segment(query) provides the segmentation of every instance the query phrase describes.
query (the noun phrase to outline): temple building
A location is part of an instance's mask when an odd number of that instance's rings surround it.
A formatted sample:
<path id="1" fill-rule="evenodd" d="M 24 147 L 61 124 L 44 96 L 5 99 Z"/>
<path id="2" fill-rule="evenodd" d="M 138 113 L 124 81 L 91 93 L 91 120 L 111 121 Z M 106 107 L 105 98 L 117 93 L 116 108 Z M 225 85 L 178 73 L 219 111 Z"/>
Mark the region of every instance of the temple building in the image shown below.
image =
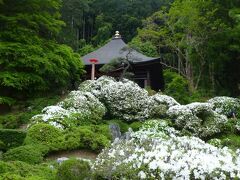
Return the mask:
<path id="1" fill-rule="evenodd" d="M 124 58 L 128 57 L 128 60 L 131 61 L 131 71 L 134 75 L 132 79 L 142 87 L 150 86 L 154 90 L 163 90 L 164 86 L 162 67 L 159 57 L 148 57 L 140 53 L 135 50 L 128 51 L 124 51 L 128 46 L 122 39 L 118 31 L 116 33 L 112 40 L 100 48 L 95 51 L 88 54 L 82 57 L 87 72 L 86 77 L 88 79 L 92 79 L 97 78 L 103 75 L 99 70 L 103 65 L 108 64 L 111 60 L 119 58 Z M 123 69 L 119 69 L 106 75 L 115 77 L 119 76 Z"/>

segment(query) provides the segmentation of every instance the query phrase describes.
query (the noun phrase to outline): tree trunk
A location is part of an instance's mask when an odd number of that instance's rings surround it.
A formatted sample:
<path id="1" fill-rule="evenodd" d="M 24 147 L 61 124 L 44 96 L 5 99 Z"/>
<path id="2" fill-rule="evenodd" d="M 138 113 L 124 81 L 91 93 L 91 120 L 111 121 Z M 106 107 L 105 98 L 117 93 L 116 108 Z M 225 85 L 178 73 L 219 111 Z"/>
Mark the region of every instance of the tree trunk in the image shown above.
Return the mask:
<path id="1" fill-rule="evenodd" d="M 82 22 L 83 20 L 82 29 L 83 27 L 82 34 L 82 39 L 85 39 L 85 28 L 86 24 L 85 21 L 84 10 L 82 14 L 83 19 Z"/>
<path id="2" fill-rule="evenodd" d="M 213 92 L 215 89 L 215 84 L 214 71 L 214 64 L 213 63 L 209 63 L 209 74 L 212 88 Z"/>

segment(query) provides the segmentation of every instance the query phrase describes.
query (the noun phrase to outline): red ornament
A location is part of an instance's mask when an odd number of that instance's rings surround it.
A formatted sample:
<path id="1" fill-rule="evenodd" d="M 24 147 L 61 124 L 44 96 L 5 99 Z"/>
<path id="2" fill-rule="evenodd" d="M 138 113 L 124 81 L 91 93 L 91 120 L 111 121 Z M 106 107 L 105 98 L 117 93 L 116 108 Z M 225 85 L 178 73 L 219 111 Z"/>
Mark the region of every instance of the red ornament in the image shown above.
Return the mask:
<path id="1" fill-rule="evenodd" d="M 97 63 L 99 61 L 97 59 L 93 58 L 89 60 L 91 63 Z"/>

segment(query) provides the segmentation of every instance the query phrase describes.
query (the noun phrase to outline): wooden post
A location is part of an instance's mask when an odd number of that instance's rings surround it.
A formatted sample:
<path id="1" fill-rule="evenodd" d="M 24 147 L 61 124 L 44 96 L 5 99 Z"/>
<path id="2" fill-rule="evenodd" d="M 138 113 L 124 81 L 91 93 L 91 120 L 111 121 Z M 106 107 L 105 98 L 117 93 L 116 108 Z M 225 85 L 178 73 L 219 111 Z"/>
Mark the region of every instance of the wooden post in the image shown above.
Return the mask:
<path id="1" fill-rule="evenodd" d="M 91 77 L 91 80 L 94 80 L 95 78 L 95 63 L 92 63 Z"/>
<path id="2" fill-rule="evenodd" d="M 147 86 L 150 86 L 151 85 L 150 78 L 150 73 L 151 72 L 147 71 Z"/>
<path id="3" fill-rule="evenodd" d="M 92 64 L 91 76 L 91 80 L 94 80 L 95 78 L 95 64 L 99 61 L 96 59 L 91 59 L 89 60 Z"/>
<path id="4" fill-rule="evenodd" d="M 147 88 L 148 84 L 148 79 L 144 79 L 144 88 Z"/>

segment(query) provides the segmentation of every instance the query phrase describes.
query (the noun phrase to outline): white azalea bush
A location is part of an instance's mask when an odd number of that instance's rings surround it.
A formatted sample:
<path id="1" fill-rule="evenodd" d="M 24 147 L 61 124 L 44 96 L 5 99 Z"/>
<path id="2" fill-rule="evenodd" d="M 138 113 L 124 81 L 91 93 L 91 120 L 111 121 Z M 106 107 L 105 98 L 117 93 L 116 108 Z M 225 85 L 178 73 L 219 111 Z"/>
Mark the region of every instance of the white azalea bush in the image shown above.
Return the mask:
<path id="1" fill-rule="evenodd" d="M 152 117 L 157 117 L 157 118 L 166 116 L 166 112 L 168 108 L 175 105 L 180 105 L 172 97 L 158 93 L 152 96 L 148 96 L 148 92 L 140 87 L 132 81 L 125 79 L 122 81 L 117 81 L 111 77 L 103 76 L 96 80 L 89 80 L 84 82 L 79 86 L 79 90 L 83 91 L 90 92 L 96 96 L 107 108 L 109 113 L 111 117 L 123 119 L 127 121 L 142 120 Z"/>
<path id="2" fill-rule="evenodd" d="M 213 146 L 222 148 L 223 146 L 221 139 L 213 138 L 214 139 L 210 139 L 210 140 L 206 142 L 209 144 L 213 145 Z"/>
<path id="3" fill-rule="evenodd" d="M 234 112 L 235 114 L 239 111 L 240 113 L 240 99 L 236 98 L 222 96 L 220 97 L 215 97 L 209 100 L 208 99 L 208 103 L 212 105 L 214 111 L 215 111 L 220 114 L 226 115 L 231 117 Z"/>
<path id="4" fill-rule="evenodd" d="M 148 118 L 150 111 L 149 112 L 150 99 L 148 98 L 148 94 L 146 90 L 141 88 L 137 84 L 132 81 L 125 79 L 122 81 L 117 81 L 110 77 L 103 76 L 96 80 L 87 81 L 83 83 L 79 86 L 79 90 L 90 92 L 96 96 L 107 108 L 109 115 L 115 118 L 123 119 L 127 121 L 140 120 L 144 120 Z"/>
<path id="5" fill-rule="evenodd" d="M 240 132 L 240 120 L 238 119 L 237 123 L 236 121 L 236 126 L 235 127 L 238 132 Z"/>
<path id="6" fill-rule="evenodd" d="M 148 94 L 146 90 L 141 88 L 135 83 L 131 81 L 124 79 L 123 81 L 117 82 L 113 82 L 107 85 L 102 88 L 102 92 L 105 106 L 106 106 L 111 116 L 114 117 L 121 118 L 127 121 L 140 120 L 144 120 L 148 118 L 149 116 L 149 101 Z"/>
<path id="7" fill-rule="evenodd" d="M 106 108 L 105 107 L 92 93 L 79 91 L 72 91 L 64 101 L 60 102 L 59 105 L 64 108 L 71 112 L 78 114 L 80 114 L 80 117 L 77 118 L 80 120 L 85 120 L 90 121 L 94 120 L 98 121 L 102 119 L 106 112 Z"/>
<path id="8" fill-rule="evenodd" d="M 112 77 L 106 76 L 102 76 L 96 80 L 87 80 L 80 84 L 79 88 L 77 89 L 84 92 L 90 92 L 94 95 L 99 99 L 102 99 L 102 88 L 114 82 L 116 82 L 116 80 Z"/>
<path id="9" fill-rule="evenodd" d="M 113 143 L 109 149 L 105 149 L 98 157 L 93 166 L 93 170 L 96 178 L 115 179 L 186 179 L 184 180 L 193 179 L 229 179 L 240 178 L 240 152 L 238 149 L 236 152 L 232 151 L 227 148 L 218 148 L 206 143 L 200 139 L 195 137 L 179 136 L 177 131 L 172 128 L 167 127 L 166 123 L 159 121 L 148 122 L 148 125 L 144 127 L 137 132 L 131 134 L 131 140 L 120 140 Z"/>
<path id="10" fill-rule="evenodd" d="M 228 120 L 226 116 L 218 114 L 218 113 L 212 110 L 212 108 L 211 104 L 207 103 L 190 103 L 192 104 L 184 105 L 178 105 L 170 107 L 168 111 L 167 112 L 168 116 L 172 119 L 174 123 L 177 128 L 183 130 L 183 132 L 189 133 L 192 135 L 194 135 L 202 138 L 206 138 L 211 137 L 216 134 L 221 132 L 223 129 Z"/>
<path id="11" fill-rule="evenodd" d="M 154 95 L 149 97 L 150 101 L 150 107 L 149 105 L 150 111 L 150 115 L 151 117 L 162 118 L 166 117 L 167 115 L 166 113 L 169 108 L 176 105 L 180 105 L 175 99 L 169 96 L 160 94 L 161 93 L 158 93 Z"/>
<path id="12" fill-rule="evenodd" d="M 49 107 L 45 107 L 42 111 L 42 114 L 39 114 L 32 117 L 30 122 L 29 127 L 30 127 L 35 124 L 44 123 L 49 124 L 60 129 L 64 129 L 73 125 L 74 125 L 74 122 L 68 121 L 68 119 L 70 116 L 70 112 L 63 108 L 59 106 L 47 106 Z"/>
<path id="13" fill-rule="evenodd" d="M 32 123 L 30 124 L 42 123 L 46 123 L 62 129 L 77 125 L 91 122 L 91 123 L 95 123 L 98 121 L 100 121 L 105 114 L 106 113 L 106 109 L 104 105 L 92 94 L 88 92 L 76 91 L 72 91 L 68 96 L 66 99 L 59 103 L 55 106 L 50 106 L 46 107 L 42 110 L 42 114 L 37 115 L 32 118 Z"/>

